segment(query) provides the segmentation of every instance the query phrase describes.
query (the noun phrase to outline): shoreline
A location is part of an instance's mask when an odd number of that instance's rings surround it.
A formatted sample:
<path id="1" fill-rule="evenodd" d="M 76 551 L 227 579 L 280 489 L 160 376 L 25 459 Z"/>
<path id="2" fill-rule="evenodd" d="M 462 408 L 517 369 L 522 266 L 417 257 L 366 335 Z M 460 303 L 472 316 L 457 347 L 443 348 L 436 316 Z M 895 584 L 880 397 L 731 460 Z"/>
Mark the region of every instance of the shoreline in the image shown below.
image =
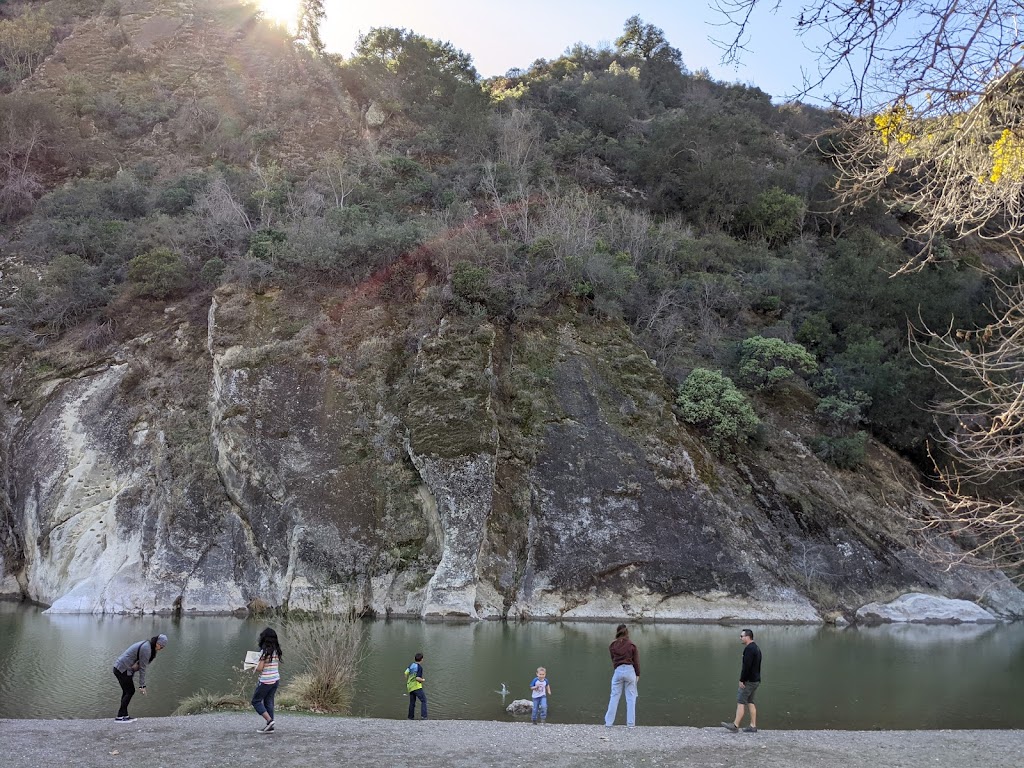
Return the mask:
<path id="1" fill-rule="evenodd" d="M 1012 619 L 999 618 L 993 621 L 966 621 L 942 619 L 924 619 L 905 621 L 872 621 L 831 618 L 818 621 L 735 617 L 715 618 L 600 616 L 517 616 L 513 617 L 487 616 L 476 618 L 457 616 L 422 616 L 417 614 L 391 613 L 385 616 L 376 615 L 356 616 L 359 621 L 376 622 L 402 621 L 431 624 L 470 625 L 480 623 L 529 624 L 535 623 L 548 624 L 564 623 L 577 624 L 614 624 L 720 626 L 785 626 L 849 628 L 856 627 L 901 626 L 905 625 L 942 627 L 1010 625 L 1024 621 L 1024 618 Z M 105 613 L 73 612 L 59 612 L 46 615 L 71 616 L 92 616 L 98 618 L 140 618 L 151 617 L 175 620 L 194 618 L 233 618 L 237 619 L 288 618 L 288 612 L 270 611 L 261 615 L 238 611 L 201 611 L 189 610 L 180 612 L 168 611 Z M 0 595 L 0 603 L 23 605 L 45 613 L 50 606 L 13 595 Z M 345 618 L 348 614 L 312 614 L 299 610 L 294 612 L 296 617 L 321 616 L 332 618 Z"/>
<path id="2" fill-rule="evenodd" d="M 593 768 L 640 765 L 720 766 L 744 764 L 804 768 L 837 765 L 865 768 L 890 765 L 971 768 L 1018 768 L 1024 737 L 1021 730 L 831 731 L 761 731 L 756 734 L 733 734 L 720 727 L 644 726 L 641 721 L 637 728 L 552 724 L 532 727 L 529 723 L 464 720 L 416 721 L 298 715 L 279 712 L 274 734 L 256 734 L 259 718 L 253 713 L 220 713 L 194 716 L 143 718 L 128 725 L 105 720 L 0 720 L 0 737 L 5 745 L 5 764 L 14 768 L 67 764 L 81 768 L 129 766 L 135 768 L 273 765 L 277 768 L 307 768 L 312 765 L 385 766 L 415 764 L 424 768 L 448 768 L 544 764 L 551 767 L 586 766 Z"/>

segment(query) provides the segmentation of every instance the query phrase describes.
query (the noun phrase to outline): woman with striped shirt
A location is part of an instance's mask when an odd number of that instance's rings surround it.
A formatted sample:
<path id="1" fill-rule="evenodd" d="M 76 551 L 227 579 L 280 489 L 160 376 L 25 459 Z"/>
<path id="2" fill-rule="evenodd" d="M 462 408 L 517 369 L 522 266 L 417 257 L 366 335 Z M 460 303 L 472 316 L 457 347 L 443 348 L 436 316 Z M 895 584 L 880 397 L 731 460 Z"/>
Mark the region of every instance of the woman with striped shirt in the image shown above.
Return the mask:
<path id="1" fill-rule="evenodd" d="M 252 705 L 265 721 L 265 725 L 257 730 L 261 733 L 270 733 L 274 731 L 274 698 L 280 682 L 279 664 L 282 658 L 281 648 L 275 631 L 269 627 L 261 631 L 258 642 L 261 655 L 256 667 L 256 671 L 259 677 L 259 682 L 251 701 Z"/>

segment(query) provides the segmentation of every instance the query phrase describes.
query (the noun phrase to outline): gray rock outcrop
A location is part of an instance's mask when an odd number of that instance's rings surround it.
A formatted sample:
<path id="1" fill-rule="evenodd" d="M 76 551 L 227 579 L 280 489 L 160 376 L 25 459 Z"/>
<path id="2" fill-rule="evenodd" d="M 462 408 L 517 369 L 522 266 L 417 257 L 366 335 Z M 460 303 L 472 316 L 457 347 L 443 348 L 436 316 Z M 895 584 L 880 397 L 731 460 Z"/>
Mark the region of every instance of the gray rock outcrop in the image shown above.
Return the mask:
<path id="1" fill-rule="evenodd" d="M 144 331 L 97 353 L 79 351 L 71 338 L 51 360 L 7 365 L 0 372 L 4 395 L 0 413 L 0 592 L 45 603 L 56 613 L 236 612 L 258 606 L 442 619 L 531 618 L 819 622 L 862 604 L 868 595 L 919 591 L 976 598 L 994 617 L 1024 616 L 1024 596 L 1002 574 L 959 567 L 948 572 L 921 554 L 924 543 L 902 522 L 919 502 L 895 477 L 908 476 L 906 464 L 874 444 L 861 471 L 840 473 L 824 464 L 806 447 L 811 428 L 791 415 L 764 413 L 772 441 L 730 463 L 719 462 L 674 415 L 672 388 L 620 323 L 569 314 L 529 329 L 501 329 L 473 318 L 434 315 L 431 304 L 391 307 L 361 293 L 311 304 L 277 291 L 260 294 L 227 286 L 210 305 L 170 307 Z"/>

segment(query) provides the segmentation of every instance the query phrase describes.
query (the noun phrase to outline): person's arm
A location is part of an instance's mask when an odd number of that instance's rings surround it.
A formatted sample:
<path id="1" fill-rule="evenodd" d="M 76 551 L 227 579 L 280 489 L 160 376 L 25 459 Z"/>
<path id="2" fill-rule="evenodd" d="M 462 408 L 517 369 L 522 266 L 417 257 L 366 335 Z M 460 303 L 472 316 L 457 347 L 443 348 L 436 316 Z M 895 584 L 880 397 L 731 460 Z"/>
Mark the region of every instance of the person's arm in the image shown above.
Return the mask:
<path id="1" fill-rule="evenodd" d="M 145 676 L 147 667 L 151 657 L 152 646 L 150 642 L 146 641 L 140 647 L 138 655 L 139 691 L 145 695 L 146 691 L 146 683 Z"/>
<path id="2" fill-rule="evenodd" d="M 551 695 L 551 688 L 550 684 L 547 684 L 546 687 L 546 695 Z"/>
<path id="3" fill-rule="evenodd" d="M 258 677 L 263 672 L 266 662 L 266 657 L 261 655 L 261 656 L 255 668 L 255 672 Z"/>
<path id="4" fill-rule="evenodd" d="M 632 665 L 634 668 L 637 679 L 640 677 L 639 653 L 637 648 L 634 643 L 632 650 L 633 652 L 633 660 Z"/>
<path id="5" fill-rule="evenodd" d="M 422 665 L 417 664 L 417 668 L 418 672 L 416 679 L 420 683 L 425 683 L 424 674 L 424 670 Z"/>

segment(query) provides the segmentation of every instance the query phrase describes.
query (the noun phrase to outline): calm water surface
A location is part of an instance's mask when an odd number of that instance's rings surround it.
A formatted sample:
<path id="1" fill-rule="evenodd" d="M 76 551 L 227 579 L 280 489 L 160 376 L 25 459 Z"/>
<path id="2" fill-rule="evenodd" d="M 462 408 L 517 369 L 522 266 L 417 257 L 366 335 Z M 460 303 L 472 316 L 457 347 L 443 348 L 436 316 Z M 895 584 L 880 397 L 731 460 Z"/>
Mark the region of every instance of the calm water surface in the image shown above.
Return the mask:
<path id="1" fill-rule="evenodd" d="M 758 694 L 760 727 L 783 729 L 864 729 L 1019 728 L 1024 721 L 1024 697 L 1019 696 L 1024 674 L 1024 624 L 949 627 L 899 626 L 853 629 L 777 626 L 753 627 L 764 656 L 763 682 Z M 133 699 L 132 714 L 139 716 L 169 715 L 181 699 L 201 689 L 226 693 L 240 687 L 239 662 L 267 622 L 227 617 L 143 618 L 44 615 L 38 608 L 0 602 L 0 718 L 95 718 L 115 715 L 120 690 L 111 671 L 114 658 L 132 642 L 164 631 L 170 641 L 148 672 L 150 695 Z M 490 622 L 458 625 L 378 620 L 364 624 L 367 653 L 361 672 L 354 714 L 388 718 L 404 718 L 407 703 L 402 672 L 416 651 L 423 651 L 431 717 L 445 719 L 510 719 L 503 707 L 514 698 L 529 698 L 529 683 L 538 665 L 546 666 L 551 686 L 550 721 L 600 723 L 606 705 L 611 671 L 607 649 L 615 630 L 611 624 L 554 623 L 504 624 Z M 642 654 L 638 724 L 712 726 L 733 714 L 741 650 L 738 625 L 634 625 L 631 633 Z M 290 655 L 286 630 L 281 629 L 285 677 L 301 668 L 302 660 Z M 512 693 L 503 699 L 499 692 L 503 682 Z M 252 677 L 242 685 L 249 693 Z"/>

